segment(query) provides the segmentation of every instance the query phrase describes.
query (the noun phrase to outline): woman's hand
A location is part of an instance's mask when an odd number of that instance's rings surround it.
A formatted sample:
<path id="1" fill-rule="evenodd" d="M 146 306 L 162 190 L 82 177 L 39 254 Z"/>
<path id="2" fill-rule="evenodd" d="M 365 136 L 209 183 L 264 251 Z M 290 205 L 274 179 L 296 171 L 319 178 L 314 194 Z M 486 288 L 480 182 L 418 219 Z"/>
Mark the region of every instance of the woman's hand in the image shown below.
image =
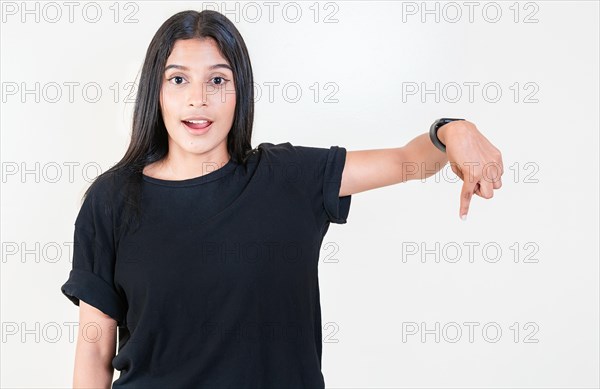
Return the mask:
<path id="1" fill-rule="evenodd" d="M 458 175 L 463 182 L 460 200 L 460 207 L 459 216 L 465 221 L 473 193 L 488 200 L 493 197 L 493 190 L 502 188 L 501 177 L 504 171 L 501 153 L 486 137 L 481 134 L 474 124 L 466 120 L 449 122 L 438 130 L 438 138 L 445 144 L 447 157 L 453 172 Z"/>

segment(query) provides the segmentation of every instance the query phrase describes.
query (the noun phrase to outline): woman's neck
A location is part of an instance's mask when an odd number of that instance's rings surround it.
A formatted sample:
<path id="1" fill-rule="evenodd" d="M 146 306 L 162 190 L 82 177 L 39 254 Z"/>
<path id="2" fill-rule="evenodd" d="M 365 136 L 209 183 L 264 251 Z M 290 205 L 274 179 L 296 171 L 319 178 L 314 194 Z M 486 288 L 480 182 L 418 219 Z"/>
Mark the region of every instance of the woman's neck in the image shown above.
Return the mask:
<path id="1" fill-rule="evenodd" d="M 231 158 L 227 152 L 224 158 L 212 158 L 180 157 L 169 154 L 162 159 L 144 167 L 143 172 L 144 175 L 159 179 L 172 180 L 182 180 L 199 177 L 215 171 L 221 168 L 228 163 Z"/>

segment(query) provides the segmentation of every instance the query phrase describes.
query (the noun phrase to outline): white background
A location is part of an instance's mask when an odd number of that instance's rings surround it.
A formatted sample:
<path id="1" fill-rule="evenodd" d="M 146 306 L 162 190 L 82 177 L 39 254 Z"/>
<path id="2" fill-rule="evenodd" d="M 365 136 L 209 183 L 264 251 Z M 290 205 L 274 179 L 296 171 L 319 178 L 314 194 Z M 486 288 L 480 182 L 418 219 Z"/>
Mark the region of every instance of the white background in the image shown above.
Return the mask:
<path id="1" fill-rule="evenodd" d="M 424 182 L 413 181 L 353 195 L 347 225 L 332 225 L 324 241 L 319 269 L 323 322 L 323 371 L 327 387 L 599 387 L 599 364 L 598 140 L 599 128 L 599 5 L 596 1 L 482 2 L 475 2 L 472 23 L 465 2 L 437 3 L 439 23 L 434 12 L 421 21 L 422 2 L 348 2 L 296 3 L 302 10 L 300 21 L 292 23 L 294 7 L 284 19 L 280 2 L 270 23 L 266 4 L 255 2 L 263 17 L 252 23 L 257 8 L 228 2 L 229 14 L 245 39 L 262 96 L 257 102 L 252 146 L 265 142 L 324 147 L 339 145 L 351 150 L 399 147 L 426 131 L 433 120 L 443 116 L 468 118 L 502 151 L 505 169 L 502 186 L 489 201 L 474 196 L 466 223 L 458 218 L 461 182 L 448 168 Z M 202 3 L 154 1 L 116 4 L 120 12 L 115 24 L 112 2 L 97 2 L 103 13 L 97 24 L 84 20 L 79 2 L 69 23 L 68 8 L 58 1 L 63 16 L 52 24 L 56 10 L 37 2 L 38 15 L 22 15 L 21 2 L 3 2 L 1 33 L 2 262 L 1 267 L 2 375 L 0 387 L 69 387 L 72 381 L 75 341 L 68 327 L 78 321 L 78 309 L 59 292 L 71 267 L 69 247 L 82 194 L 96 175 L 95 164 L 105 170 L 122 158 L 128 143 L 133 103 L 126 103 L 125 82 L 136 82 L 148 44 L 159 26 L 174 13 L 188 9 L 202 10 Z M 432 89 L 436 82 L 447 92 L 437 103 L 433 95 L 405 95 L 402 88 L 411 82 Z M 439 323 L 439 343 L 434 333 L 403 336 L 403 323 L 423 323 L 431 331 Z M 283 99 L 281 85 L 299 83 L 303 96 L 296 104 Z M 83 100 L 82 85 L 100 84 L 103 97 L 96 104 Z M 324 103 L 327 82 L 335 82 L 337 103 Z M 265 94 L 268 82 L 280 82 L 272 103 Z M 495 89 L 481 90 L 488 84 L 500 86 L 501 98 L 494 103 Z M 480 83 L 470 101 L 465 83 Z M 66 82 L 79 83 L 70 102 Z M 462 85 L 462 98 L 452 102 L 456 92 L 451 83 Z M 55 82 L 61 87 L 62 97 L 52 103 Z M 321 87 L 317 102 L 310 87 L 317 81 Z M 471 343 L 466 322 L 477 322 Z M 406 255 L 406 246 L 417 245 L 418 255 Z M 22 89 L 32 89 L 39 83 L 37 93 L 21 95 Z M 461 326 L 462 336 L 457 341 L 454 324 Z M 453 23 L 458 5 L 463 17 Z M 432 250 L 421 263 L 422 249 Z M 137 22 L 123 23 L 130 13 Z M 503 331 L 495 343 L 495 327 Z M 328 14 L 337 22 L 323 23 Z M 69 178 L 68 163 L 76 164 Z M 497 247 L 503 251 L 493 264 Z M 470 256 L 468 244 L 477 245 Z M 520 92 L 515 103 L 515 82 Z M 17 94 L 7 93 L 16 84 Z"/>

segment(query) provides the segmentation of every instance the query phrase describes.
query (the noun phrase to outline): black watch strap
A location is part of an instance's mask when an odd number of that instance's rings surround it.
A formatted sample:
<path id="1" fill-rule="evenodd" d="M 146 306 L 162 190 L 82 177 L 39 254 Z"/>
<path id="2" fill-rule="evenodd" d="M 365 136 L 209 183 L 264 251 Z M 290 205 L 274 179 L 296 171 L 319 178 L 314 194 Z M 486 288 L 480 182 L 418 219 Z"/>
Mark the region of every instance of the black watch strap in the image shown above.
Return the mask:
<path id="1" fill-rule="evenodd" d="M 465 120 L 466 119 L 452 118 L 440 118 L 433 122 L 430 128 L 429 134 L 432 142 L 437 148 L 443 152 L 446 152 L 446 147 L 439 139 L 437 135 L 437 130 L 444 125 L 453 121 Z"/>

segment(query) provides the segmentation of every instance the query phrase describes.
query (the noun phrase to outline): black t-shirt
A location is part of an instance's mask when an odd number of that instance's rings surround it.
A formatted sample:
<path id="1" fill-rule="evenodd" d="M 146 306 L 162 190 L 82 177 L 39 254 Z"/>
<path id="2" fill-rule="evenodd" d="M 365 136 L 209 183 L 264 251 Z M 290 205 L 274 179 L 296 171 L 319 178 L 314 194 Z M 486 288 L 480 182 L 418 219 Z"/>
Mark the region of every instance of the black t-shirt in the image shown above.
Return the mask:
<path id="1" fill-rule="evenodd" d="M 111 365 L 121 373 L 112 388 L 179 388 L 220 387 L 324 388 L 324 380 L 321 370 L 322 341 L 318 267 L 321 244 L 331 222 L 345 224 L 349 212 L 351 196 L 338 197 L 347 149 L 336 146 L 325 148 L 295 146 L 288 143 L 261 143 L 250 156 L 246 168 L 234 159 L 203 176 L 179 181 L 164 180 L 142 175 L 141 194 L 142 218 L 138 229 L 131 233 L 118 227 L 124 204 L 123 191 L 101 182 L 86 197 L 75 222 L 73 268 L 61 291 L 77 306 L 82 299 L 115 319 L 119 327 L 119 347 Z"/>

